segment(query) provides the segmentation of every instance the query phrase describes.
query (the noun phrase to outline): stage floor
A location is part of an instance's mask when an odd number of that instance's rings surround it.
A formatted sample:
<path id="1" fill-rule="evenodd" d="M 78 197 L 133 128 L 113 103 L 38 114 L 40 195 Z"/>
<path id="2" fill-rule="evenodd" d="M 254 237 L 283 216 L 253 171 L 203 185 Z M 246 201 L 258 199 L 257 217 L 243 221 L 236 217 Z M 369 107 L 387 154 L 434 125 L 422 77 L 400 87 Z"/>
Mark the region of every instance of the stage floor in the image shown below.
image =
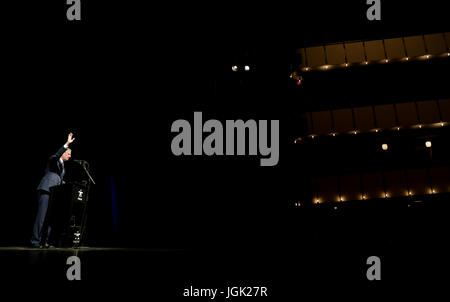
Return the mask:
<path id="1" fill-rule="evenodd" d="M 348 247 L 338 246 L 319 247 L 291 248 L 287 246 L 267 249 L 240 249 L 236 248 L 222 249 L 213 248 L 193 249 L 156 248 L 95 247 L 35 249 L 21 246 L 0 247 L 0 261 L 2 280 L 5 289 L 10 289 L 9 285 L 19 286 L 25 288 L 30 285 L 41 285 L 58 284 L 58 288 L 65 292 L 75 288 L 80 295 L 93 290 L 102 298 L 104 292 L 113 297 L 116 293 L 140 293 L 148 297 L 163 296 L 165 300 L 183 298 L 183 292 L 188 288 L 218 288 L 225 291 L 229 287 L 267 287 L 271 298 L 305 298 L 313 294 L 317 298 L 331 298 L 354 292 L 356 286 L 359 291 L 380 295 L 403 290 L 402 284 L 420 283 L 423 288 L 430 281 L 439 280 L 448 267 L 444 262 L 448 253 L 443 250 L 434 252 L 432 258 L 430 253 L 424 253 L 425 247 L 414 250 L 413 245 L 397 251 L 393 249 L 378 250 L 382 263 L 382 283 L 367 280 L 366 273 L 368 266 L 366 262 L 368 254 L 354 246 Z M 67 281 L 66 273 L 70 266 L 66 262 L 69 256 L 78 256 L 81 262 L 81 281 Z M 339 289 L 334 294 L 330 289 Z"/>

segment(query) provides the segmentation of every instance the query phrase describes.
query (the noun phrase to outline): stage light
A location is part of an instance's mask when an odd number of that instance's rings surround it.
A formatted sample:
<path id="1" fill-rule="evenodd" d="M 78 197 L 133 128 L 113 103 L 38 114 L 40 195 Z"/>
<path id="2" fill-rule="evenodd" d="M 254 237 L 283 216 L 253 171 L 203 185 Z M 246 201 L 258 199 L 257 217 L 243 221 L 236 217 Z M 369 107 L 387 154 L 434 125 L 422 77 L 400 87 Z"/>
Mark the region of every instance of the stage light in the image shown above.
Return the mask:
<path id="1" fill-rule="evenodd" d="M 377 129 L 375 131 L 377 134 L 379 130 Z"/>
<path id="2" fill-rule="evenodd" d="M 364 64 L 367 65 L 368 65 L 368 61 L 365 61 Z"/>
<path id="3" fill-rule="evenodd" d="M 398 132 L 400 129 L 400 127 L 397 127 Z"/>
<path id="4" fill-rule="evenodd" d="M 364 195 L 362 195 L 362 199 L 365 200 L 366 198 L 366 196 Z"/>
<path id="5" fill-rule="evenodd" d="M 388 198 L 388 193 L 385 193 L 385 198 Z"/>
<path id="6" fill-rule="evenodd" d="M 431 148 L 432 144 L 431 141 L 427 141 L 426 140 L 425 145 L 427 148 Z"/>
<path id="7" fill-rule="evenodd" d="M 447 56 L 450 56 L 450 53 L 447 53 Z"/>
<path id="8" fill-rule="evenodd" d="M 316 201 L 316 204 L 320 203 L 320 200 L 318 199 L 316 199 L 315 203 Z"/>
<path id="9" fill-rule="evenodd" d="M 250 70 L 250 66 L 246 65 L 245 65 L 244 69 L 246 70 L 244 71 L 249 71 Z"/>
<path id="10" fill-rule="evenodd" d="M 387 59 L 385 59 L 385 62 L 388 63 L 390 61 Z"/>
<path id="11" fill-rule="evenodd" d="M 420 130 L 422 127 L 422 125 L 419 125 Z"/>
<path id="12" fill-rule="evenodd" d="M 417 57 L 417 59 L 422 60 L 426 60 L 431 58 L 433 56 L 429 54 L 425 55 L 424 55 Z"/>
<path id="13" fill-rule="evenodd" d="M 444 124 L 442 121 L 440 124 L 443 128 Z"/>
<path id="14" fill-rule="evenodd" d="M 348 67 L 350 65 L 347 63 L 346 62 L 345 67 Z"/>
<path id="15" fill-rule="evenodd" d="M 232 71 L 236 72 L 238 70 L 238 66 L 234 65 L 233 67 L 232 65 Z"/>
<path id="16" fill-rule="evenodd" d="M 434 190 L 432 190 L 432 193 L 435 194 L 437 192 Z"/>
<path id="17" fill-rule="evenodd" d="M 382 144 L 382 148 L 384 151 L 388 150 L 388 144 Z"/>
<path id="18" fill-rule="evenodd" d="M 337 210 L 337 206 L 336 207 L 335 205 L 334 210 Z"/>
<path id="19" fill-rule="evenodd" d="M 409 57 L 405 57 L 405 60 L 408 61 L 409 59 Z"/>

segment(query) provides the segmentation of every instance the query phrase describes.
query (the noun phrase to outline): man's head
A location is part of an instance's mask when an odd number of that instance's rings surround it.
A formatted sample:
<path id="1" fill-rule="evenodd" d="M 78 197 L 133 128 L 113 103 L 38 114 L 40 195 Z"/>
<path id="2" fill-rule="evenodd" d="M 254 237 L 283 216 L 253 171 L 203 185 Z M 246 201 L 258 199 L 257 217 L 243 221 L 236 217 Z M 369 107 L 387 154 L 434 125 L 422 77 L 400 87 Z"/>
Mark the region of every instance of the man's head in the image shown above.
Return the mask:
<path id="1" fill-rule="evenodd" d="M 71 149 L 69 148 L 62 154 L 61 159 L 64 161 L 62 162 L 68 161 L 71 157 Z"/>

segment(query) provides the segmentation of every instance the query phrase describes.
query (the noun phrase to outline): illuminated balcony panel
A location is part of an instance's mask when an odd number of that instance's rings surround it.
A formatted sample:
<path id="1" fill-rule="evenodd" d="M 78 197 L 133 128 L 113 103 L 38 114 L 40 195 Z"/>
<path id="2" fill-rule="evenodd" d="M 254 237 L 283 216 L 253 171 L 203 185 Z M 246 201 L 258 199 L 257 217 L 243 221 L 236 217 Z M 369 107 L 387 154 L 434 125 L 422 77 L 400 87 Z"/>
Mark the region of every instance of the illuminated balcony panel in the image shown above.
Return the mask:
<path id="1" fill-rule="evenodd" d="M 436 34 L 425 35 L 425 41 L 428 51 L 428 53 L 437 55 L 440 54 L 447 52 L 446 44 L 444 39 L 444 35 L 440 33 Z"/>
<path id="2" fill-rule="evenodd" d="M 413 36 L 404 38 L 407 52 L 407 53 L 409 57 L 416 57 L 421 56 L 426 54 L 424 41 L 422 36 Z"/>
<path id="3" fill-rule="evenodd" d="M 396 38 L 392 39 L 386 39 L 385 42 L 385 46 L 388 58 L 391 59 L 398 59 L 406 57 L 406 53 L 404 48 L 403 43 L 401 38 Z"/>
<path id="4" fill-rule="evenodd" d="M 361 42 L 358 42 L 354 43 L 346 43 L 347 54 L 349 63 L 360 63 L 365 61 L 363 43 Z"/>
<path id="5" fill-rule="evenodd" d="M 326 46 L 326 52 L 328 64 L 334 65 L 338 65 L 345 64 L 345 52 L 344 45 L 342 43 L 338 44 L 330 45 Z"/>
<path id="6" fill-rule="evenodd" d="M 315 47 L 310 47 L 306 49 L 306 53 L 308 64 L 311 67 L 315 67 L 322 66 L 326 64 L 325 59 L 325 54 L 323 46 L 319 46 Z"/>
<path id="7" fill-rule="evenodd" d="M 365 42 L 367 58 L 370 61 L 378 61 L 386 58 L 383 45 L 383 41 L 381 40 L 377 40 L 373 41 L 369 41 Z"/>

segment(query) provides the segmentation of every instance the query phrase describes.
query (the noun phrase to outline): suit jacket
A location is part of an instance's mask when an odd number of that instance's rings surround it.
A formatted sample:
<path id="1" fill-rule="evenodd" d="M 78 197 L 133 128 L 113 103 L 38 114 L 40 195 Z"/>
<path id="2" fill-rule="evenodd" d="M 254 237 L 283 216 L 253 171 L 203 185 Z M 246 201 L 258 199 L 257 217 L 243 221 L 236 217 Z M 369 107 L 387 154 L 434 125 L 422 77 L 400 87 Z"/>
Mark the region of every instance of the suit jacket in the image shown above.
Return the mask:
<path id="1" fill-rule="evenodd" d="M 39 185 L 36 189 L 50 192 L 50 187 L 61 185 L 63 182 L 64 173 L 65 173 L 63 165 L 59 160 L 62 155 L 67 149 L 63 146 L 53 155 L 49 159 L 45 170 L 45 174 L 41 180 Z"/>

